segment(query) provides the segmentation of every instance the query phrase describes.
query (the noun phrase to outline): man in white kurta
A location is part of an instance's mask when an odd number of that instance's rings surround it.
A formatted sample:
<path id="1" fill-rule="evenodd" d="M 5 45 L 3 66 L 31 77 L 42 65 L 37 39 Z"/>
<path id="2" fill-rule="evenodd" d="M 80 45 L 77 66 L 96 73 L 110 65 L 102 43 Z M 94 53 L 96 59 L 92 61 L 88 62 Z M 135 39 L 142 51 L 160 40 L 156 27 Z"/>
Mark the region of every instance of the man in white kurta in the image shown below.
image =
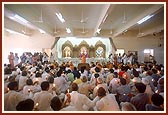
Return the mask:
<path id="1" fill-rule="evenodd" d="M 19 90 L 22 90 L 23 88 L 26 84 L 27 79 L 28 79 L 27 75 L 27 71 L 22 71 L 22 76 L 20 76 L 19 81 Z"/>
<path id="2" fill-rule="evenodd" d="M 102 87 L 101 86 L 98 90 L 98 94 L 99 98 L 102 98 L 100 100 L 96 102 L 96 109 L 99 111 L 120 111 L 119 105 L 118 104 L 115 98 L 114 94 L 107 94 L 106 96 L 106 92 L 104 88 Z"/>
<path id="3" fill-rule="evenodd" d="M 8 85 L 9 90 L 8 93 L 7 92 L 4 96 L 4 110 L 7 111 L 16 111 L 16 107 L 19 102 L 24 100 L 25 98 L 20 92 L 16 92 L 16 91 L 18 88 L 18 84 L 15 80 L 14 82 L 10 82 Z"/>
<path id="4" fill-rule="evenodd" d="M 106 83 L 104 83 L 102 78 L 97 78 L 97 85 L 93 90 L 93 97 L 94 99 L 97 95 L 97 90 L 101 87 L 103 87 L 106 91 L 106 93 L 109 93 L 108 88 Z"/>
<path id="5" fill-rule="evenodd" d="M 50 107 L 51 99 L 55 96 L 53 95 L 52 94 L 48 92 L 49 86 L 49 82 L 45 81 L 41 83 L 41 87 L 42 91 L 34 94 L 34 100 L 35 106 L 38 102 L 38 107 L 36 108 L 40 111 L 51 111 L 52 109 Z"/>
<path id="6" fill-rule="evenodd" d="M 68 83 L 63 75 L 59 76 L 61 77 L 54 78 L 54 82 L 56 86 L 60 93 L 63 92 L 61 93 L 65 93 L 65 92 L 68 88 L 69 87 L 69 83 Z"/>
<path id="7" fill-rule="evenodd" d="M 86 95 L 78 93 L 77 91 L 78 89 L 78 85 L 75 83 L 73 83 L 72 86 L 72 93 L 70 93 L 71 97 L 71 101 L 70 104 L 71 106 L 75 106 L 75 109 L 76 107 L 78 111 L 86 111 L 90 108 L 94 107 L 99 98 L 97 96 L 92 102 Z"/>

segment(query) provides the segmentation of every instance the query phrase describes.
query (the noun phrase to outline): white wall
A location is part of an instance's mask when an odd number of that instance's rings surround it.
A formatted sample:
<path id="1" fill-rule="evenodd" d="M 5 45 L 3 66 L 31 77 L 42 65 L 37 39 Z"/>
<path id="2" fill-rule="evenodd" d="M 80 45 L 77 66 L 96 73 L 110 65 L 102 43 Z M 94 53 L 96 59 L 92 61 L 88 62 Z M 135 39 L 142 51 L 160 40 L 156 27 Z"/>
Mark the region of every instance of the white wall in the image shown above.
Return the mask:
<path id="1" fill-rule="evenodd" d="M 144 60 L 144 52 L 143 54 L 144 49 L 154 49 L 154 56 L 158 63 L 160 64 L 164 64 L 164 47 L 162 46 L 163 47 L 158 47 L 159 40 L 159 36 L 157 36 L 149 35 L 141 38 L 137 38 L 136 33 L 132 32 L 124 34 L 126 35 L 121 35 L 113 39 L 114 43 L 115 44 L 117 49 L 124 49 L 126 54 L 127 53 L 129 52 L 127 51 L 138 51 L 138 60 L 139 62 L 143 62 Z"/>
<path id="2" fill-rule="evenodd" d="M 8 59 L 7 58 L 9 54 L 10 51 L 11 53 L 11 51 L 15 53 L 18 53 L 19 55 L 19 56 L 24 52 L 33 52 L 31 53 L 38 52 L 42 52 L 42 48 L 43 49 L 47 48 L 45 49 L 51 48 L 52 45 L 54 41 L 54 37 L 51 36 L 47 34 L 41 34 L 37 32 L 38 33 L 34 33 L 34 35 L 30 37 L 17 34 L 10 34 L 4 33 L 3 39 L 2 42 L 3 47 L 2 52 L 4 61 L 3 59 L 4 64 L 5 63 L 8 63 Z"/>
<path id="3" fill-rule="evenodd" d="M 92 44 L 93 48 L 98 40 L 99 42 L 99 40 L 103 42 L 102 43 L 106 46 L 106 57 L 108 57 L 108 56 L 112 51 L 112 49 L 109 38 L 102 38 L 98 37 L 86 38 L 80 38 L 72 37 L 69 37 L 65 38 L 60 38 L 57 43 L 57 52 L 60 52 L 58 54 L 58 58 L 62 58 L 62 46 L 68 39 L 72 44 L 73 46 L 78 45 L 83 41 L 83 40 L 87 42 L 90 47 Z"/>

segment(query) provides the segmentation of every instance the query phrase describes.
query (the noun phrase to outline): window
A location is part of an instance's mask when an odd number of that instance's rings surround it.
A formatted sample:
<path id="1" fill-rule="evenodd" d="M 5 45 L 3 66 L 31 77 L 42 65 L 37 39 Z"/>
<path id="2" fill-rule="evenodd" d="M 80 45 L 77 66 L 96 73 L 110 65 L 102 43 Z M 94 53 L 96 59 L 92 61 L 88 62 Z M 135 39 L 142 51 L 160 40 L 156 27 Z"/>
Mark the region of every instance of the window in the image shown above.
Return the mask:
<path id="1" fill-rule="evenodd" d="M 146 63 L 150 62 L 153 62 L 154 52 L 154 50 L 152 49 L 144 49 L 144 62 L 148 62 Z"/>

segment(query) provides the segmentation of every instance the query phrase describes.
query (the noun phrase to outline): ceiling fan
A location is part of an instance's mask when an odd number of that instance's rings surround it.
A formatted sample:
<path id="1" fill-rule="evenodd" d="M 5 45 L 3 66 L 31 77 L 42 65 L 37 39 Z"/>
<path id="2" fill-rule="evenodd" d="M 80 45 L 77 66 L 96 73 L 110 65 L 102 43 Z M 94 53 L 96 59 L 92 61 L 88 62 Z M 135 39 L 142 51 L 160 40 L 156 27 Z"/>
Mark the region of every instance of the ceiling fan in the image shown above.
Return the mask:
<path id="1" fill-rule="evenodd" d="M 141 37 L 145 34 L 140 30 L 140 24 L 139 26 L 139 31 L 137 35 L 137 37 Z"/>
<path id="2" fill-rule="evenodd" d="M 123 18 L 122 22 L 124 25 L 127 21 L 126 15 L 126 11 L 124 10 Z"/>
<path id="3" fill-rule="evenodd" d="M 43 23 L 43 13 L 41 8 L 41 12 L 40 15 L 39 20 L 36 20 L 32 22 Z"/>
<path id="4" fill-rule="evenodd" d="M 81 19 L 79 20 L 74 20 L 72 21 L 77 21 L 81 23 L 87 23 L 88 19 L 88 17 L 84 18 L 84 13 L 82 8 Z"/>
<path id="5" fill-rule="evenodd" d="M 57 34 L 61 31 L 58 31 L 56 27 L 55 25 L 54 34 L 55 35 Z"/>
<path id="6" fill-rule="evenodd" d="M 113 33 L 112 27 L 109 34 L 112 35 Z"/>
<path id="7" fill-rule="evenodd" d="M 23 30 L 21 32 L 25 35 L 30 35 L 33 34 L 27 31 L 27 27 L 25 26 Z"/>
<path id="8" fill-rule="evenodd" d="M 86 32 L 84 25 L 86 23 L 83 23 L 82 27 L 82 31 L 80 33 L 84 34 L 88 32 L 87 30 Z"/>

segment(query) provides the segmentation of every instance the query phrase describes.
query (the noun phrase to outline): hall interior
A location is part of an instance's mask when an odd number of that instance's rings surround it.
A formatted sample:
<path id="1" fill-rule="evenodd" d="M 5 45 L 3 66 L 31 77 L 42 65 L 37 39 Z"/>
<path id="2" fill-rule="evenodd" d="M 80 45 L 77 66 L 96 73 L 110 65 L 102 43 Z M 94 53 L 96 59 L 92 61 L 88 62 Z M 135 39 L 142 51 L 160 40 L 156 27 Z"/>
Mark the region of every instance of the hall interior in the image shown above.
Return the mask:
<path id="1" fill-rule="evenodd" d="M 2 27 L 3 31 L 3 50 L 3 62 L 8 63 L 7 57 L 11 51 L 16 52 L 20 55 L 24 52 L 46 52 L 49 56 L 51 52 L 52 52 L 58 62 L 70 60 L 77 64 L 80 63 L 80 57 L 81 53 L 87 54 L 87 62 L 96 61 L 108 61 L 109 56 L 110 54 L 127 53 L 127 54 L 131 52 L 136 53 L 139 62 L 143 62 L 148 61 L 150 55 L 154 56 L 159 64 L 164 64 L 164 59 L 166 42 L 166 32 L 165 21 L 166 7 L 164 2 L 130 3 L 131 2 L 116 3 L 118 2 L 94 3 L 83 3 L 73 2 L 68 3 L 48 2 L 49 3 L 41 2 L 37 3 L 25 2 L 21 3 L 13 2 L 4 2 L 2 12 L 3 10 L 3 23 Z"/>

